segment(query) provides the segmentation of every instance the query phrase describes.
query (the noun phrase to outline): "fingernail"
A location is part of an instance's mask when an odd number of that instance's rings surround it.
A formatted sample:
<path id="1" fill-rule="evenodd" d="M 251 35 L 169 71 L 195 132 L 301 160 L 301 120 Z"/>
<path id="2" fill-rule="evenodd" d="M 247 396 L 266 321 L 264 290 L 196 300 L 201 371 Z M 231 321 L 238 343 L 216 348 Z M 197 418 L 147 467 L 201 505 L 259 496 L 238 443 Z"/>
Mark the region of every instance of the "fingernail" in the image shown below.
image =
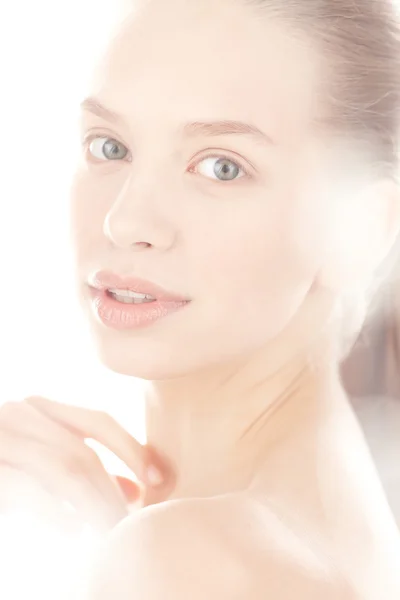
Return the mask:
<path id="1" fill-rule="evenodd" d="M 161 484 L 161 482 L 162 484 L 164 479 L 161 473 L 155 466 L 152 465 L 148 467 L 147 472 L 147 476 L 149 483 L 153 486 L 157 486 Z"/>

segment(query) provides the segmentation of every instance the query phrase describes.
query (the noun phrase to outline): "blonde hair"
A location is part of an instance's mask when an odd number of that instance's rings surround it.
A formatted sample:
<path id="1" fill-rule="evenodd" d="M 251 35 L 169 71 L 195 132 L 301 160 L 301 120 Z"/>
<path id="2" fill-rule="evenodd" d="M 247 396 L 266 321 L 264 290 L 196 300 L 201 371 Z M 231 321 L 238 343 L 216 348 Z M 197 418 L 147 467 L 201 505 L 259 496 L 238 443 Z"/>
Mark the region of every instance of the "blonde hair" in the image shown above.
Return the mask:
<path id="1" fill-rule="evenodd" d="M 240 0 L 256 11 L 258 15 L 282 24 L 303 43 L 315 48 L 322 60 L 324 76 L 318 91 L 324 112 L 316 120 L 318 130 L 346 143 L 365 166 L 368 177 L 388 178 L 400 185 L 399 159 L 400 123 L 400 2 L 385 0 Z M 368 288 L 342 298 L 338 319 L 339 330 L 338 360 L 343 360 L 353 346 L 368 314 L 370 318 L 378 314 L 386 293 L 394 285 L 400 285 L 399 269 L 400 248 L 395 245 L 392 251 L 372 278 Z"/>

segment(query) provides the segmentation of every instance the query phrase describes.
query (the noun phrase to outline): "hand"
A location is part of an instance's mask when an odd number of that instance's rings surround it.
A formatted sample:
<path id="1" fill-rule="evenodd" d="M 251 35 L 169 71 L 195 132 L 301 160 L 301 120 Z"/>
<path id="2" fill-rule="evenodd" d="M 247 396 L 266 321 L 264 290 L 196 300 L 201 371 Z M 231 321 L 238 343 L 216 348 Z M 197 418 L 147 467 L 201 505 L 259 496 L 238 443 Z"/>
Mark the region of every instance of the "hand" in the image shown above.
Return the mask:
<path id="1" fill-rule="evenodd" d="M 95 451 L 84 442 L 89 438 L 97 441 L 110 450 L 124 462 L 144 485 L 153 486 L 148 477 L 148 468 L 152 466 L 157 468 L 166 479 L 168 470 L 155 451 L 148 446 L 140 444 L 111 417 L 105 413 L 59 403 L 35 396 L 19 402 L 9 402 L 0 406 L 0 512 L 6 512 L 14 507 L 22 497 L 24 504 L 39 511 L 50 519 L 67 528 L 85 523 L 103 531 L 111 528 L 129 514 L 129 504 L 139 499 L 141 492 L 140 486 L 126 478 L 114 477 L 108 474 Z"/>

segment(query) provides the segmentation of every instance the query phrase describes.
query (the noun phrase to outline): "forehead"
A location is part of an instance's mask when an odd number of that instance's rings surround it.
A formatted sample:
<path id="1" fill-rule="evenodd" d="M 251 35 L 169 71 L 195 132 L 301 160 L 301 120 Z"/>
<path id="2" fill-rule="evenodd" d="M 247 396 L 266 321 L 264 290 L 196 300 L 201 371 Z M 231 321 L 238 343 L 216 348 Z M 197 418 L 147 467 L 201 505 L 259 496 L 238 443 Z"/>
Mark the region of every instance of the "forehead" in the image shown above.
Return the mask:
<path id="1" fill-rule="evenodd" d="M 154 121 L 167 119 L 178 122 L 194 119 L 212 119 L 216 118 L 250 120 L 282 142 L 307 130 L 318 111 L 316 91 L 320 74 L 319 56 L 307 43 L 302 43 L 280 24 L 254 14 L 249 8 L 233 1 L 197 0 L 150 0 L 139 10 L 130 14 L 118 26 L 96 66 L 90 86 L 90 91 L 116 112 L 139 119 L 151 114 Z"/>

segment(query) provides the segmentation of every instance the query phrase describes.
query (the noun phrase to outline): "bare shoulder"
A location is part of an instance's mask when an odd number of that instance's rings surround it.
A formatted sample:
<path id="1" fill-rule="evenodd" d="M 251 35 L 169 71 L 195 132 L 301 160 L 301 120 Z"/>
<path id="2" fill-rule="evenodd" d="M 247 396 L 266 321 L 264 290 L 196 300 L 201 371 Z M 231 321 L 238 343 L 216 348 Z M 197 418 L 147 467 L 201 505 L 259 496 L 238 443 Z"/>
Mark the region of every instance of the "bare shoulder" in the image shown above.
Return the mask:
<path id="1" fill-rule="evenodd" d="M 260 504 L 239 495 L 227 495 L 204 499 L 196 498 L 171 501 L 147 507 L 125 520 L 112 532 L 102 559 L 93 573 L 89 600 L 162 600 L 205 600 L 303 600 L 358 600 L 357 596 L 345 588 L 345 583 L 338 580 L 327 565 L 294 535 L 290 535 L 282 522 Z"/>

